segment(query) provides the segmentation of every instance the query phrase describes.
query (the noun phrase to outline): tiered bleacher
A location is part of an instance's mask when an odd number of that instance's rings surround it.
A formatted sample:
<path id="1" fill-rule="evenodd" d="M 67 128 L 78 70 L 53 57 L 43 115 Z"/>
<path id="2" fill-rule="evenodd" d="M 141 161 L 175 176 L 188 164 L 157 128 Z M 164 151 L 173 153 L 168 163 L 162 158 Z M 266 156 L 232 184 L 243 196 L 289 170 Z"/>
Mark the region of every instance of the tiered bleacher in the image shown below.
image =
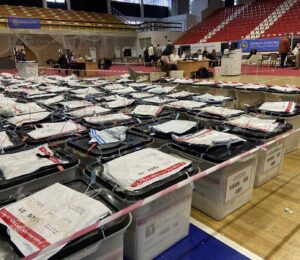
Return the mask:
<path id="1" fill-rule="evenodd" d="M 175 44 L 190 44 L 199 42 L 202 39 L 210 32 L 227 19 L 229 19 L 230 16 L 234 14 L 234 12 L 240 7 L 234 6 L 236 7 L 230 7 L 218 10 L 211 15 L 205 20 L 189 29 L 183 36 L 176 40 Z"/>
<path id="2" fill-rule="evenodd" d="M 300 12 L 300 2 L 296 1 L 294 5 L 274 23 L 274 24 L 261 35 L 261 37 L 277 37 L 282 35 L 287 32 L 292 33 L 295 35 L 300 35 L 300 30 L 298 20 L 299 22 Z"/>
<path id="3" fill-rule="evenodd" d="M 110 14 L 98 13 L 93 12 L 77 11 L 58 9 L 45 8 L 31 7 L 20 6 L 0 5 L 0 27 L 5 28 L 7 27 L 7 21 L 8 17 L 12 17 L 35 18 L 40 19 L 41 29 L 52 29 L 50 30 L 59 29 L 74 29 L 72 28 L 80 29 L 90 29 L 95 30 L 99 29 L 109 31 L 123 31 L 132 30 L 131 27 L 125 24 L 115 16 Z"/>
<path id="4" fill-rule="evenodd" d="M 230 22 L 222 29 L 209 39 L 208 42 L 217 42 L 239 40 L 243 39 L 247 35 L 278 7 L 278 5 L 282 4 L 285 0 L 271 0 L 273 1 L 265 0 L 260 0 L 251 4 L 243 11 L 241 13 L 238 17 Z"/>
<path id="5" fill-rule="evenodd" d="M 199 42 L 223 42 L 239 40 L 247 38 L 276 37 L 282 36 L 285 32 L 289 32 L 295 35 L 300 35 L 300 31 L 297 20 L 300 15 L 300 0 L 258 0 L 246 5 L 241 5 L 229 8 L 219 9 L 208 18 L 190 29 L 175 42 L 177 44 L 193 44 Z"/>

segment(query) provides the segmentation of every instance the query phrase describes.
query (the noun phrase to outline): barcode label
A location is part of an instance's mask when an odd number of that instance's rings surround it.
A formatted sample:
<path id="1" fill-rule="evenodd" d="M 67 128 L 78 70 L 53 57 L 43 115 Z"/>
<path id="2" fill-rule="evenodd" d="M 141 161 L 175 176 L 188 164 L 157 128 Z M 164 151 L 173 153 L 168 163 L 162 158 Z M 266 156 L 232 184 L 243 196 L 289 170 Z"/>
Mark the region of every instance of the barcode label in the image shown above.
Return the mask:
<path id="1" fill-rule="evenodd" d="M 227 202 L 233 199 L 243 193 L 249 190 L 250 186 L 252 169 L 252 165 L 251 165 L 233 174 L 227 178 L 227 184 L 226 189 L 225 202 Z"/>
<path id="2" fill-rule="evenodd" d="M 275 167 L 277 167 L 281 162 L 283 158 L 284 152 L 284 144 L 280 144 L 267 151 L 266 154 L 263 170 L 263 174 L 264 173 Z"/>

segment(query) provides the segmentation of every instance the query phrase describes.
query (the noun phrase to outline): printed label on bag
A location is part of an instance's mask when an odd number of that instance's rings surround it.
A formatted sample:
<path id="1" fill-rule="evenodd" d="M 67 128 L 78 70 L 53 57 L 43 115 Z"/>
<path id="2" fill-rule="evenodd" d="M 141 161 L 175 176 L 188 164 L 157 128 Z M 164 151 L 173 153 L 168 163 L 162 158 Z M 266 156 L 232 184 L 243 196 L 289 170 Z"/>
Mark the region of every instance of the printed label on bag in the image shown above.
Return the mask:
<path id="1" fill-rule="evenodd" d="M 226 191 L 225 202 L 228 202 L 243 193 L 250 189 L 250 185 L 251 179 L 252 165 L 251 165 L 233 174 L 227 178 L 227 184 Z"/>
<path id="2" fill-rule="evenodd" d="M 264 173 L 273 168 L 278 166 L 281 162 L 283 157 L 283 153 L 284 145 L 282 144 L 279 145 L 267 151 L 266 154 L 264 165 L 263 172 Z"/>

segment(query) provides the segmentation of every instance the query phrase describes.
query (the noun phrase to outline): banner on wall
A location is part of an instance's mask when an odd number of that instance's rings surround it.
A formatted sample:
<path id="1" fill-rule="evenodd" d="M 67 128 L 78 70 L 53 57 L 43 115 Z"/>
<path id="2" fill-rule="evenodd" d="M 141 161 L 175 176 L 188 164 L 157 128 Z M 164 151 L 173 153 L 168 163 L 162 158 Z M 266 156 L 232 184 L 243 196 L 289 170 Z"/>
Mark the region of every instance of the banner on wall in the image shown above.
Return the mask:
<path id="1" fill-rule="evenodd" d="M 243 52 L 249 52 L 252 50 L 250 49 L 256 48 L 258 52 L 277 51 L 279 50 L 279 46 L 280 38 L 266 38 L 264 39 L 252 39 L 239 41 L 238 46 L 242 51 Z"/>
<path id="2" fill-rule="evenodd" d="M 39 29 L 41 28 L 40 21 L 39 19 L 29 18 L 24 18 L 8 17 L 8 24 L 9 28 L 16 29 Z"/>

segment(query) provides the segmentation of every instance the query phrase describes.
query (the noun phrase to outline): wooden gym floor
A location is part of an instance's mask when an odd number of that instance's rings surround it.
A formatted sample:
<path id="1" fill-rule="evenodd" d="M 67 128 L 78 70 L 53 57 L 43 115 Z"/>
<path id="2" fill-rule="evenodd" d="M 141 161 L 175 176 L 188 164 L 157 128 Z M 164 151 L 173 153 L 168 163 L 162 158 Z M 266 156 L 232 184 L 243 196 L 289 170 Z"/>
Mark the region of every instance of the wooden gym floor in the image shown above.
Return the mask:
<path id="1" fill-rule="evenodd" d="M 227 237 L 256 254 L 266 259 L 282 259 L 289 260 L 300 259 L 300 149 L 285 156 L 283 167 L 279 176 L 258 188 L 254 189 L 253 200 L 221 221 L 216 221 L 195 209 L 192 209 L 192 217 L 221 234 Z M 300 86 L 300 77 L 249 76 L 240 76 L 238 77 L 219 77 L 218 80 L 247 82 L 280 85 L 284 85 L 288 84 L 293 85 Z"/>
<path id="2" fill-rule="evenodd" d="M 195 209 L 192 209 L 192 217 L 221 234 L 229 238 L 235 242 L 256 254 L 266 259 L 300 259 L 300 159 L 300 149 L 285 156 L 283 167 L 280 175 L 276 178 L 258 188 L 254 188 L 253 200 L 233 213 L 221 221 L 216 221 Z"/>

